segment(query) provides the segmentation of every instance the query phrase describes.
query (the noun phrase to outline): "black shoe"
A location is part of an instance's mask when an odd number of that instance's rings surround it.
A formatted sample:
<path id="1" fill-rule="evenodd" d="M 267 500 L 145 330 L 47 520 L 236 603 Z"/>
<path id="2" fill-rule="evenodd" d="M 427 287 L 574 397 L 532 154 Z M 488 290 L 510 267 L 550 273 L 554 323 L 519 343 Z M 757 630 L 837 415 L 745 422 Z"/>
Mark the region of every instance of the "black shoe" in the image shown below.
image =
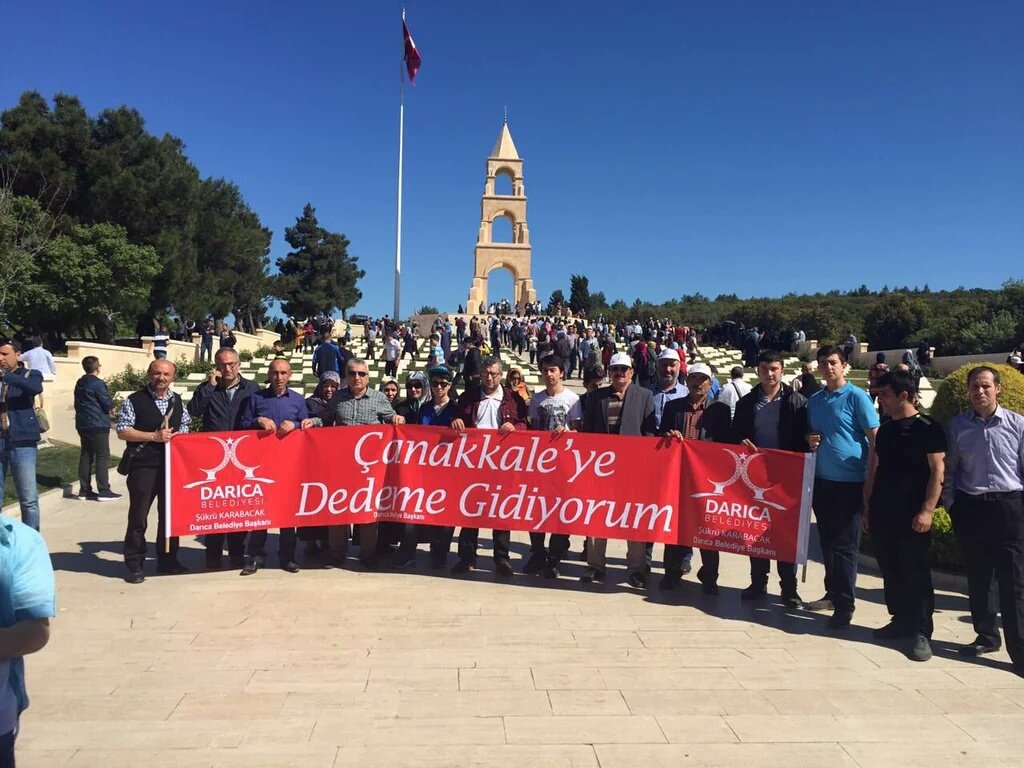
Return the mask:
<path id="1" fill-rule="evenodd" d="M 75 496 L 78 500 L 89 501 L 98 501 L 98 494 L 92 491 L 87 491 L 85 492 L 81 492 Z"/>
<path id="2" fill-rule="evenodd" d="M 524 574 L 528 574 L 533 575 L 541 572 L 546 563 L 546 554 L 542 552 L 534 552 L 531 555 L 523 570 Z"/>
<path id="3" fill-rule="evenodd" d="M 510 563 L 507 559 L 500 559 L 495 561 L 495 570 L 498 577 L 510 579 L 514 576 L 514 571 Z"/>
<path id="4" fill-rule="evenodd" d="M 828 628 L 835 630 L 845 630 L 851 627 L 852 613 L 836 611 L 828 620 Z"/>
<path id="5" fill-rule="evenodd" d="M 260 566 L 260 563 L 254 558 L 245 557 L 244 564 L 240 574 L 242 576 L 249 576 L 255 574 Z"/>
<path id="6" fill-rule="evenodd" d="M 932 651 L 929 639 L 921 634 L 915 635 L 908 653 L 908 657 L 912 660 L 921 662 L 929 660 L 932 656 Z"/>
<path id="7" fill-rule="evenodd" d="M 680 570 L 682 575 L 688 574 L 692 571 L 692 567 L 691 562 L 688 558 L 682 562 Z"/>
<path id="8" fill-rule="evenodd" d="M 462 575 L 470 573 L 476 565 L 472 561 L 461 559 L 452 567 L 450 571 L 452 575 Z"/>
<path id="9" fill-rule="evenodd" d="M 590 567 L 586 571 L 579 579 L 581 583 L 604 583 L 606 576 L 606 571 Z"/>
<path id="10" fill-rule="evenodd" d="M 298 573 L 300 569 L 297 563 L 293 561 L 289 561 L 281 566 L 282 570 L 291 573 Z"/>
<path id="11" fill-rule="evenodd" d="M 681 576 L 674 573 L 670 573 L 666 572 L 660 580 L 659 583 L 659 589 L 663 591 L 670 591 L 675 589 L 681 582 Z"/>
<path id="12" fill-rule="evenodd" d="M 899 626 L 892 620 L 887 625 L 876 629 L 872 632 L 874 638 L 881 640 L 888 640 L 909 637 L 911 634 Z"/>
<path id="13" fill-rule="evenodd" d="M 748 587 L 742 590 L 740 596 L 742 601 L 750 601 L 762 599 L 767 596 L 767 592 L 766 585 L 751 583 Z"/>
<path id="14" fill-rule="evenodd" d="M 634 572 L 629 574 L 628 578 L 628 582 L 631 587 L 638 589 L 642 589 L 646 588 L 646 580 L 644 574 L 640 572 Z"/>
<path id="15" fill-rule="evenodd" d="M 107 502 L 116 501 L 124 497 L 120 494 L 110 491 L 103 491 L 93 495 L 90 494 L 94 500 L 101 502 Z"/>
<path id="16" fill-rule="evenodd" d="M 557 579 L 560 575 L 560 568 L 559 563 L 553 561 L 546 564 L 542 570 L 543 576 L 547 579 Z"/>
<path id="17" fill-rule="evenodd" d="M 971 657 L 998 652 L 1001 648 L 1001 644 L 991 644 L 987 642 L 979 636 L 972 642 L 960 647 L 958 650 L 959 655 Z"/>
<path id="18" fill-rule="evenodd" d="M 795 591 L 784 591 L 782 597 L 782 601 L 785 608 L 789 610 L 795 610 L 802 607 L 803 603 L 798 593 Z"/>
<path id="19" fill-rule="evenodd" d="M 132 571 L 125 577 L 125 581 L 130 584 L 140 584 L 144 582 L 145 578 L 144 573 L 140 570 L 141 571 Z"/>
<path id="20" fill-rule="evenodd" d="M 803 607 L 808 610 L 816 612 L 823 612 L 834 611 L 834 607 L 832 602 L 827 595 L 820 599 L 804 603 Z"/>
<path id="21" fill-rule="evenodd" d="M 719 588 L 716 582 L 712 582 L 708 581 L 706 582 L 701 582 L 702 586 L 702 590 L 705 595 L 719 595 Z"/>
<path id="22" fill-rule="evenodd" d="M 157 573 L 161 575 L 177 575 L 190 572 L 188 568 L 176 560 L 169 560 L 169 561 L 159 564 L 157 568 Z"/>

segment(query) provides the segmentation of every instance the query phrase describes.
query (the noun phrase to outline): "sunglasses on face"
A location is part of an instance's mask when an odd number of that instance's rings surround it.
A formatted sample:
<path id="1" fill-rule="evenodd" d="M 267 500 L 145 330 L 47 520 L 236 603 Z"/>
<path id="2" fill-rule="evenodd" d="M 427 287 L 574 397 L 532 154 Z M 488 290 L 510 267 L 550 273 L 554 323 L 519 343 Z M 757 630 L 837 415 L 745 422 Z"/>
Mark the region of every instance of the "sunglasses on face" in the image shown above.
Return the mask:
<path id="1" fill-rule="evenodd" d="M 431 381 L 431 387 L 446 388 L 450 386 L 450 382 L 446 381 Z"/>
<path id="2" fill-rule="evenodd" d="M 354 376 L 358 378 L 368 377 L 368 371 L 348 371 L 347 374 L 349 376 Z"/>
<path id="3" fill-rule="evenodd" d="M 411 389 L 422 389 L 423 385 L 421 383 L 415 382 L 417 383 L 410 383 L 406 386 Z"/>

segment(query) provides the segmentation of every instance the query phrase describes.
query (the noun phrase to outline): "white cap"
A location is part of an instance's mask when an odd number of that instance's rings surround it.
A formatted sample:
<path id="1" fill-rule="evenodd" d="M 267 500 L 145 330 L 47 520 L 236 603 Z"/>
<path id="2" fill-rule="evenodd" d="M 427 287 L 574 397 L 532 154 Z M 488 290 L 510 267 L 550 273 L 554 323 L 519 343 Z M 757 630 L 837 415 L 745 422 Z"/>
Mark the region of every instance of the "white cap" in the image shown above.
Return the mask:
<path id="1" fill-rule="evenodd" d="M 694 374 L 702 374 L 711 379 L 713 376 L 711 369 L 706 364 L 700 363 L 688 365 L 686 376 L 688 377 Z"/>
<path id="2" fill-rule="evenodd" d="M 609 363 L 609 368 L 616 366 L 624 366 L 632 368 L 632 364 L 630 356 L 623 352 L 618 352 L 611 356 Z"/>
<path id="3" fill-rule="evenodd" d="M 675 349 L 669 348 L 665 348 L 659 353 L 657 360 L 668 360 L 681 361 L 678 353 Z"/>

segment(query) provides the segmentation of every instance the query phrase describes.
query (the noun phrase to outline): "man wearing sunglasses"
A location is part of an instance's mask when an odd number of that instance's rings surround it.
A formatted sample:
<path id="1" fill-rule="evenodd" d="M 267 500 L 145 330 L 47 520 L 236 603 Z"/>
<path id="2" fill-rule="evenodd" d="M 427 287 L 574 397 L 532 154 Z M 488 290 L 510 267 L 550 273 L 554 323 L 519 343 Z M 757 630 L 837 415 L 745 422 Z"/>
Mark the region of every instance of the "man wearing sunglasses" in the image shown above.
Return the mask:
<path id="1" fill-rule="evenodd" d="M 405 423 L 405 418 L 395 412 L 391 404 L 383 393 L 369 387 L 369 374 L 366 360 L 354 358 L 348 362 L 346 369 L 347 388 L 339 390 L 334 399 L 335 415 L 334 425 L 339 426 L 362 426 L 380 424 L 400 425 Z M 377 569 L 377 557 L 378 523 L 366 523 L 359 526 L 360 562 L 366 569 Z M 329 526 L 329 542 L 331 563 L 340 567 L 346 558 L 350 532 L 348 524 Z"/>

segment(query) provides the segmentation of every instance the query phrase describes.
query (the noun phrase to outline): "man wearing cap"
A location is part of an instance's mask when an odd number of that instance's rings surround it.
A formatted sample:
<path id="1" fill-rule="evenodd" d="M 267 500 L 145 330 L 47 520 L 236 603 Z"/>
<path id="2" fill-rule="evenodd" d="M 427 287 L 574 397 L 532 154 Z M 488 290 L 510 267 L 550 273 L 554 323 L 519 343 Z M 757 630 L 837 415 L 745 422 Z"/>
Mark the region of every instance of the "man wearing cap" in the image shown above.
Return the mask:
<path id="1" fill-rule="evenodd" d="M 458 398 L 456 418 L 452 420 L 450 426 L 458 433 L 470 428 L 499 430 L 502 434 L 528 427 L 526 403 L 511 389 L 501 387 L 502 365 L 500 358 L 490 356 L 483 359 L 479 383 L 472 385 Z M 451 570 L 454 575 L 466 574 L 476 566 L 479 529 L 464 526 L 460 529 L 458 549 L 459 560 Z M 492 530 L 493 554 L 497 576 L 511 578 L 514 574 L 509 558 L 511 534 L 509 530 Z"/>
<path id="2" fill-rule="evenodd" d="M 551 355 L 539 362 L 546 389 L 534 394 L 528 406 L 528 415 L 531 429 L 559 433 L 569 430 L 582 416 L 579 395 L 564 388 L 562 359 L 555 355 Z M 560 564 L 569 549 L 570 543 L 568 534 L 550 534 L 550 549 L 545 549 L 545 532 L 534 531 L 530 533 L 531 545 L 531 556 L 524 570 L 528 575 L 542 572 L 546 578 L 557 578 Z"/>
<path id="3" fill-rule="evenodd" d="M 443 427 L 450 426 L 457 415 L 457 401 L 451 397 L 453 376 L 451 369 L 444 364 L 430 368 L 427 373 L 431 398 L 418 409 L 412 422 L 419 425 Z M 416 548 L 421 539 L 429 541 L 432 566 L 436 571 L 445 567 L 454 531 L 454 527 L 407 523 L 404 527 L 403 538 L 395 564 L 395 568 L 402 569 L 415 565 Z"/>
<path id="4" fill-rule="evenodd" d="M 655 412 L 656 425 L 659 429 L 665 406 L 670 401 L 686 397 L 689 389 L 679 380 L 682 367 L 682 362 L 678 351 L 667 347 L 659 353 L 657 360 L 657 379 L 652 384 Z M 682 560 L 680 564 L 683 575 L 690 572 L 693 551 L 691 547 L 682 547 Z M 653 542 L 648 542 L 646 546 L 646 564 L 650 567 L 653 556 Z"/>
<path id="5" fill-rule="evenodd" d="M 666 405 L 659 430 L 662 435 L 680 440 L 689 439 L 732 442 L 731 416 L 728 406 L 723 403 L 709 401 L 708 396 L 711 387 L 712 375 L 711 369 L 703 363 L 689 365 L 685 384 L 689 391 L 685 398 L 673 400 Z M 665 545 L 665 574 L 659 586 L 663 589 L 673 589 L 680 581 L 684 570 L 683 566 L 686 550 L 691 548 L 675 545 Z M 701 550 L 701 566 L 696 577 L 702 583 L 704 592 L 712 595 L 718 593 L 719 552 L 715 550 Z"/>
<path id="6" fill-rule="evenodd" d="M 581 428 L 581 432 L 623 435 L 654 435 L 657 431 L 652 392 L 633 382 L 633 372 L 630 354 L 620 353 L 613 354 L 609 362 L 610 385 L 588 394 Z M 585 583 L 603 582 L 605 578 L 607 539 L 591 537 L 587 541 L 588 568 L 580 580 Z M 646 545 L 641 541 L 627 541 L 627 564 L 629 585 L 638 588 L 645 588 Z"/>
<path id="7" fill-rule="evenodd" d="M 721 402 L 725 403 L 729 406 L 731 415 L 735 415 L 736 405 L 742 397 L 750 393 L 752 386 L 744 381 L 744 371 L 742 367 L 738 366 L 734 366 L 731 370 L 730 375 L 730 382 L 721 388 L 721 392 L 716 399 Z"/>

